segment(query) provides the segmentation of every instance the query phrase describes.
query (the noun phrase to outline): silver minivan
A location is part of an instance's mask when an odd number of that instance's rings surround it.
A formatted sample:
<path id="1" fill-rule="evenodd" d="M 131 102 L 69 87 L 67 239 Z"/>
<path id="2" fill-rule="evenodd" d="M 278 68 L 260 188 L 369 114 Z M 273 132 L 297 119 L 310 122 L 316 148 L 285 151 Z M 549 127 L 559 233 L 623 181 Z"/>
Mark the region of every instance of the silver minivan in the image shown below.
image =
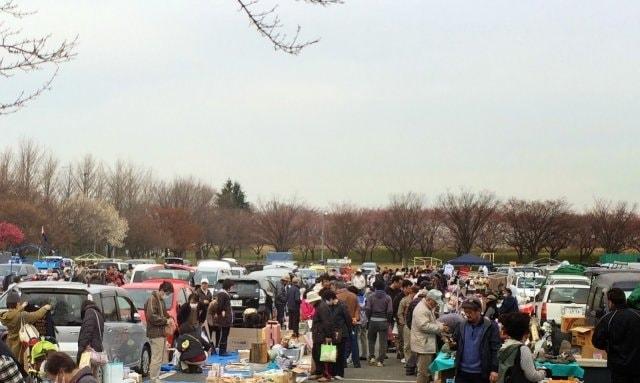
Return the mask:
<path id="1" fill-rule="evenodd" d="M 121 361 L 126 366 L 137 370 L 145 375 L 148 374 L 150 358 L 150 344 L 146 334 L 146 327 L 141 322 L 135 307 L 126 290 L 115 286 L 99 285 L 90 285 L 74 282 L 50 281 L 21 282 L 12 288 L 21 295 L 21 301 L 26 301 L 37 306 L 42 306 L 48 303 L 52 306 L 52 316 L 57 332 L 56 337 L 60 350 L 68 354 L 75 359 L 77 352 L 77 343 L 81 322 L 80 308 L 83 302 L 87 299 L 93 300 L 103 313 L 105 320 L 105 332 L 103 336 L 103 344 L 110 361 Z M 6 303 L 7 291 L 0 298 L 0 313 L 7 310 Z"/>

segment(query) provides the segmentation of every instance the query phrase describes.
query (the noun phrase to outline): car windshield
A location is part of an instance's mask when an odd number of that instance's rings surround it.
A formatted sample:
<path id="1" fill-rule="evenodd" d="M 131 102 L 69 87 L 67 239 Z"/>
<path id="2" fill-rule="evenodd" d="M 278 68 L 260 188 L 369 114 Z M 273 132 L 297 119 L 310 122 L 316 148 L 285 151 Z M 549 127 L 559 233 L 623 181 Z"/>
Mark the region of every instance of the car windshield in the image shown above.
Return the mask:
<path id="1" fill-rule="evenodd" d="M 81 305 L 87 298 L 87 294 L 82 292 L 72 293 L 74 292 L 57 292 L 55 291 L 37 292 L 22 291 L 21 297 L 21 301 L 25 301 L 32 305 L 40 307 L 46 304 L 50 304 L 52 308 L 51 312 L 54 324 L 57 326 L 78 326 L 82 324 L 81 313 Z"/>
<path id="2" fill-rule="evenodd" d="M 218 271 L 205 271 L 197 270 L 194 276 L 194 280 L 198 285 L 202 279 L 205 278 L 208 280 L 210 286 L 212 286 L 217 282 L 218 278 Z"/>
<path id="3" fill-rule="evenodd" d="M 6 276 L 12 274 L 18 275 L 20 271 L 21 267 L 20 265 L 11 265 L 8 264 L 4 265 L 0 265 L 0 276 Z"/>
<path id="4" fill-rule="evenodd" d="M 588 296 L 589 289 L 583 288 L 558 287 L 552 288 L 550 292 L 549 291 L 548 303 L 567 303 L 586 304 Z"/>
<path id="5" fill-rule="evenodd" d="M 173 269 L 157 269 L 153 270 L 150 270 L 143 272 L 142 280 L 157 279 L 176 279 L 185 281 L 190 282 L 193 274 L 193 273 L 187 270 Z"/>
<path id="6" fill-rule="evenodd" d="M 550 284 L 554 285 L 555 284 L 564 284 L 583 285 L 589 285 L 589 282 L 585 280 L 579 279 L 575 280 L 567 279 L 554 279 L 556 280 L 552 280 Z"/>
<path id="7" fill-rule="evenodd" d="M 240 296 L 251 296 L 258 295 L 260 287 L 258 281 L 234 281 L 234 285 L 231 288 L 229 292 L 232 294 L 236 294 Z M 222 289 L 221 283 L 217 283 L 217 289 Z"/>
<path id="8" fill-rule="evenodd" d="M 517 283 L 517 287 L 520 288 L 535 288 L 540 287 L 543 283 L 545 279 L 546 278 L 519 278 Z"/>
<path id="9" fill-rule="evenodd" d="M 127 293 L 128 291 L 130 297 L 133 301 L 136 308 L 140 310 L 144 310 L 144 306 L 146 302 L 151 295 L 151 293 L 156 289 L 132 288 L 127 288 Z M 171 307 L 172 303 L 171 299 L 171 295 L 165 296 L 164 301 L 166 309 L 167 308 Z"/>

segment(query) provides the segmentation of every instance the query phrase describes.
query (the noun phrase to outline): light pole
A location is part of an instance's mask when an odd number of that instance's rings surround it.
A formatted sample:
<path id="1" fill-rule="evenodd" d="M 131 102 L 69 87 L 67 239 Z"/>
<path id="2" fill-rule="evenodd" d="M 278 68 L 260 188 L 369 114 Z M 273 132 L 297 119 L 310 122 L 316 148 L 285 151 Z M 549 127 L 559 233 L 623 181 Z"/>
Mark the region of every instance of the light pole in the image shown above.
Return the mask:
<path id="1" fill-rule="evenodd" d="M 324 231 L 325 221 L 325 217 L 327 214 L 327 212 L 323 212 L 322 215 L 321 234 L 321 262 L 324 263 Z"/>

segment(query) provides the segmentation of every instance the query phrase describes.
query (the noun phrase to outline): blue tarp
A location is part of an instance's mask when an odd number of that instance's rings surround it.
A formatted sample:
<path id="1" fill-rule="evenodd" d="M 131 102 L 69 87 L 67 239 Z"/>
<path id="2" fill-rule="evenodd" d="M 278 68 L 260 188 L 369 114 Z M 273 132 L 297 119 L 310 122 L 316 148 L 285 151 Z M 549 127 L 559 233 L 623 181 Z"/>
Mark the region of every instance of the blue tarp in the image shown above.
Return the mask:
<path id="1" fill-rule="evenodd" d="M 478 256 L 471 254 L 464 254 L 446 263 L 456 266 L 468 265 L 471 266 L 478 266 L 482 265 L 491 266 L 493 263 L 488 260 L 484 259 Z"/>

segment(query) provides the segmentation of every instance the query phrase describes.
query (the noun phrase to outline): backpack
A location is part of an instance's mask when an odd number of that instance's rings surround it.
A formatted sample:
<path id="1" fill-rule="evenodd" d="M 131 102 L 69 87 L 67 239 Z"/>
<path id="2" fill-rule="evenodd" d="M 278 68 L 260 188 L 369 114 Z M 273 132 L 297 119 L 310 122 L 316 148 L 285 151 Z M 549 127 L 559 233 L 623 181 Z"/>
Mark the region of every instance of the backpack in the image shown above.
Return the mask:
<path id="1" fill-rule="evenodd" d="M 521 348 L 524 346 L 519 346 L 512 366 L 508 367 L 505 373 L 504 379 L 504 383 L 529 383 L 531 382 L 527 379 L 521 366 Z"/>

